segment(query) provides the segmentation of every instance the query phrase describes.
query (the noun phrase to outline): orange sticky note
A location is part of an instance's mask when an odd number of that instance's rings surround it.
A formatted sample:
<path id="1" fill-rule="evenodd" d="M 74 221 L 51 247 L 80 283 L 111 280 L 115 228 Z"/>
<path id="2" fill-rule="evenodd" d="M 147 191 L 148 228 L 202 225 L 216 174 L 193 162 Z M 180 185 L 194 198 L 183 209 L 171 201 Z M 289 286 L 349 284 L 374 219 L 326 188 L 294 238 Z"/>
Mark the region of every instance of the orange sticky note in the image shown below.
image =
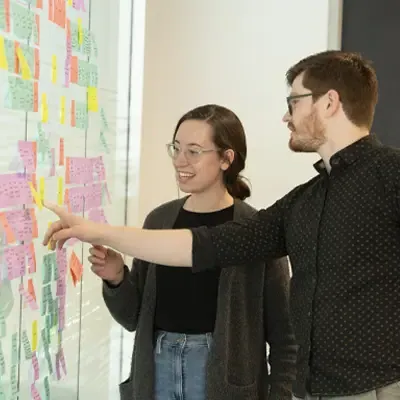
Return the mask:
<path id="1" fill-rule="evenodd" d="M 40 52 L 38 48 L 35 48 L 34 51 L 34 77 L 35 79 L 39 79 L 40 73 Z"/>
<path id="2" fill-rule="evenodd" d="M 78 65 L 79 61 L 77 56 L 72 56 L 71 59 L 71 68 L 70 77 L 71 75 L 70 81 L 73 83 L 78 83 Z"/>
<path id="3" fill-rule="evenodd" d="M 54 2 L 54 20 L 53 18 L 54 23 L 55 23 L 62 28 L 65 28 L 66 16 L 66 5 L 65 0 L 53 0 Z"/>
<path id="4" fill-rule="evenodd" d="M 35 21 L 37 28 L 37 40 L 36 44 L 39 45 L 40 45 L 40 17 L 37 13 L 35 16 Z"/>
<path id="5" fill-rule="evenodd" d="M 18 55 L 19 42 L 17 41 L 15 41 L 14 44 L 14 72 L 17 74 L 21 73 L 20 72 L 20 61 Z"/>
<path id="6" fill-rule="evenodd" d="M 3 212 L 1 212 L 0 215 L 0 222 L 2 225 L 6 234 L 6 238 L 7 244 L 13 243 L 16 241 L 15 236 L 8 222 L 6 214 Z"/>
<path id="7" fill-rule="evenodd" d="M 36 297 L 34 285 L 32 279 L 28 279 L 27 290 L 28 292 L 32 297 L 36 302 Z"/>
<path id="8" fill-rule="evenodd" d="M 48 3 L 48 18 L 50 22 L 54 22 L 54 0 L 49 0 Z"/>
<path id="9" fill-rule="evenodd" d="M 72 279 L 74 286 L 81 280 L 83 273 L 83 266 L 81 262 L 77 256 L 76 255 L 74 251 L 73 251 L 71 255 L 69 266 Z"/>
<path id="10" fill-rule="evenodd" d="M 74 127 L 76 126 L 76 115 L 75 104 L 75 100 L 71 100 L 71 126 Z"/>
<path id="11" fill-rule="evenodd" d="M 43 0 L 37 0 L 36 3 L 36 8 L 38 8 L 42 9 L 43 7 Z"/>
<path id="12" fill-rule="evenodd" d="M 39 110 L 39 98 L 38 83 L 36 80 L 34 83 L 34 112 L 38 112 Z"/>

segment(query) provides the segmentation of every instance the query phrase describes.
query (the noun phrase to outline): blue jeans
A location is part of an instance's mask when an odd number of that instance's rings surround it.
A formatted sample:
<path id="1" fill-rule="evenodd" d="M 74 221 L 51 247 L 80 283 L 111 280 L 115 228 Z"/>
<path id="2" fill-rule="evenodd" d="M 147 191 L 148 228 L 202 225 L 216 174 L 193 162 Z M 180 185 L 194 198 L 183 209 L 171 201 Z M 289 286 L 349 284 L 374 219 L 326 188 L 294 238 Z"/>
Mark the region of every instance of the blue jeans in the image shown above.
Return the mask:
<path id="1" fill-rule="evenodd" d="M 205 400 L 206 365 L 212 341 L 211 333 L 194 335 L 157 331 L 156 334 L 154 357 L 155 365 L 155 400 Z"/>

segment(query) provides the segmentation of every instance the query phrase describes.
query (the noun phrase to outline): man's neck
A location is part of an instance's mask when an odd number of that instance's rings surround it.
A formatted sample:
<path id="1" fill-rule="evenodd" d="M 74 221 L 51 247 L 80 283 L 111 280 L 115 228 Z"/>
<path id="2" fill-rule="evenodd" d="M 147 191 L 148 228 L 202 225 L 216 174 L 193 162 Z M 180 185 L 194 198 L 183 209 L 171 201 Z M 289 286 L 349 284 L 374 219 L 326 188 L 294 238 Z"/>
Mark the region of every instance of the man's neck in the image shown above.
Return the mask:
<path id="1" fill-rule="evenodd" d="M 322 159 L 328 172 L 330 172 L 331 168 L 330 161 L 332 156 L 343 149 L 351 145 L 364 137 L 370 135 L 368 130 L 357 129 L 352 132 L 347 132 L 343 134 L 339 134 L 330 136 L 326 142 L 317 150 Z"/>

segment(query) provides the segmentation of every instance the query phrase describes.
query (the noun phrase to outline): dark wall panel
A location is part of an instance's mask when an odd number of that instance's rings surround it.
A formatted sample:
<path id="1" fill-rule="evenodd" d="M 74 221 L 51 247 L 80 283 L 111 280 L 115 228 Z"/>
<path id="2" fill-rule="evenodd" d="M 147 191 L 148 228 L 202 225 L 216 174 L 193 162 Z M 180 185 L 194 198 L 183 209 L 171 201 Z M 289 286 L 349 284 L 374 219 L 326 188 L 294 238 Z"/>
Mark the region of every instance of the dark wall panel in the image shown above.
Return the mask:
<path id="1" fill-rule="evenodd" d="M 342 50 L 359 52 L 365 57 L 371 60 L 377 72 L 379 85 L 379 99 L 372 131 L 376 133 L 382 142 L 389 145 L 400 147 L 400 0 L 343 0 L 342 46 Z"/>

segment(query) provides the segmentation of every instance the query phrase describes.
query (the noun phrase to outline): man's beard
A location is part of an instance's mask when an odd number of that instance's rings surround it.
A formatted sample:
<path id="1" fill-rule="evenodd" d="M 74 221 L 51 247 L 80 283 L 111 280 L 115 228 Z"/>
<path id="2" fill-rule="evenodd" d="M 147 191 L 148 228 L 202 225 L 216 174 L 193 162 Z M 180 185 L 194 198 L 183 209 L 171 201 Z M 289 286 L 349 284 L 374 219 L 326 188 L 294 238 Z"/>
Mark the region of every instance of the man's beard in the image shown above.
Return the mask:
<path id="1" fill-rule="evenodd" d="M 296 127 L 291 123 L 288 124 L 288 128 L 293 132 L 289 141 L 289 147 L 292 151 L 297 152 L 316 152 L 326 141 L 323 124 L 318 117 L 316 110 L 313 110 L 311 114 L 303 119 Z"/>

